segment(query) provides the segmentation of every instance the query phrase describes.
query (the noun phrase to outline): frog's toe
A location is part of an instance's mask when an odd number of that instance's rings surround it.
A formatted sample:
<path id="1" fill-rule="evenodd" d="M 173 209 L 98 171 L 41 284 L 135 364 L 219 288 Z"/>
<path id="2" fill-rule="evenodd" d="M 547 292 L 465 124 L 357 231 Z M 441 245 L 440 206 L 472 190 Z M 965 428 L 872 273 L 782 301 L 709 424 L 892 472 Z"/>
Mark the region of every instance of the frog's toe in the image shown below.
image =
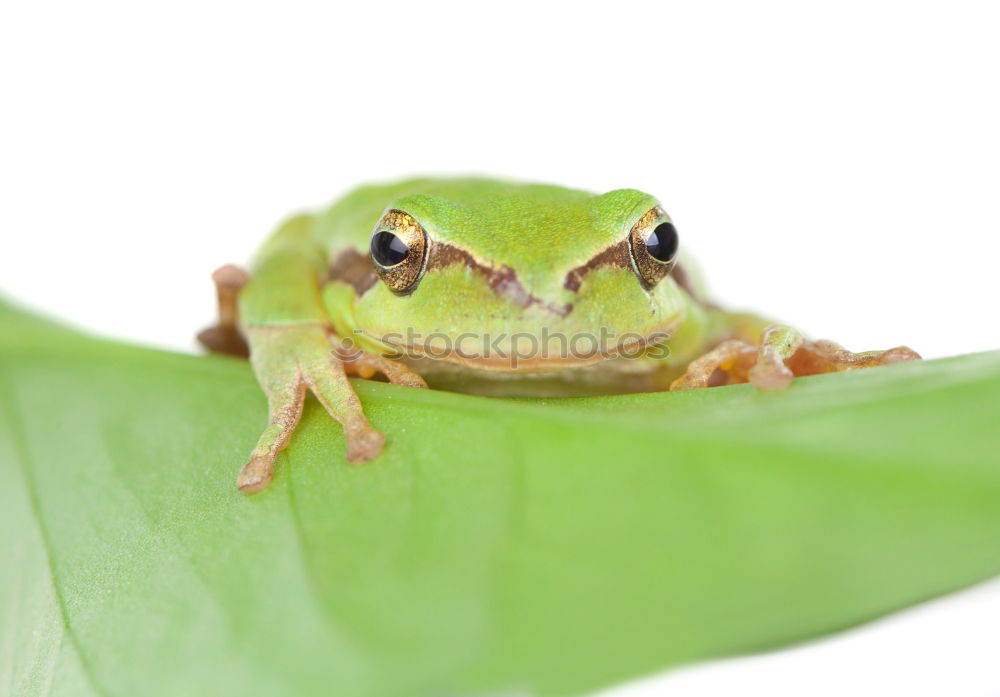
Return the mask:
<path id="1" fill-rule="evenodd" d="M 401 361 L 388 358 L 383 356 L 357 351 L 352 355 L 343 355 L 335 340 L 331 338 L 334 347 L 344 362 L 344 368 L 348 375 L 353 375 L 366 379 L 371 379 L 377 374 L 383 375 L 391 384 L 417 388 L 426 388 L 427 384 L 421 376 Z"/>
<path id="2" fill-rule="evenodd" d="M 748 373 L 749 382 L 759 389 L 764 390 L 779 390 L 787 388 L 791 383 L 794 377 L 794 373 L 782 362 L 772 364 L 762 364 L 758 363 L 751 368 Z"/>
<path id="3" fill-rule="evenodd" d="M 293 371 L 278 379 L 271 380 L 265 389 L 268 398 L 269 410 L 269 423 L 260 437 L 248 461 L 240 471 L 237 477 L 237 489 L 247 493 L 254 493 L 266 487 L 273 478 L 275 461 L 278 454 L 287 444 L 299 421 L 304 403 L 305 387 Z"/>
<path id="4" fill-rule="evenodd" d="M 343 425 L 346 444 L 346 460 L 353 464 L 369 461 L 381 453 L 384 442 L 384 435 L 372 427 L 365 416 L 361 403 L 347 377 L 344 363 L 334 356 L 327 346 L 322 354 L 318 351 L 310 358 L 300 360 L 300 368 L 306 384 L 329 414 Z"/>
<path id="5" fill-rule="evenodd" d="M 762 334 L 755 364 L 748 372 L 747 379 L 759 389 L 768 390 L 778 390 L 788 388 L 796 373 L 786 362 L 799 350 L 805 340 L 797 330 L 783 325 L 770 325 Z"/>
<path id="6" fill-rule="evenodd" d="M 272 480 L 274 473 L 274 459 L 266 456 L 253 455 L 240 471 L 237 477 L 237 488 L 244 493 L 255 493 L 265 488 Z"/>
<path id="7" fill-rule="evenodd" d="M 674 380 L 670 387 L 671 391 L 694 389 L 735 382 L 745 382 L 745 372 L 756 353 L 754 347 L 742 340 L 733 339 L 722 342 L 705 354 L 690 363 L 684 374 Z"/>
<path id="8" fill-rule="evenodd" d="M 887 365 L 902 362 L 917 360 L 922 360 L 921 354 L 905 346 L 901 346 L 886 350 L 883 356 L 882 364 Z"/>
<path id="9" fill-rule="evenodd" d="M 383 448 L 385 438 L 384 434 L 367 425 L 360 428 L 345 430 L 345 437 L 347 442 L 346 461 L 351 464 L 361 464 L 373 459 L 379 455 Z"/>
<path id="10" fill-rule="evenodd" d="M 423 378 L 410 368 L 401 362 L 377 356 L 379 363 L 379 371 L 389 380 L 391 384 L 416 388 L 427 389 L 427 384 Z"/>
<path id="11" fill-rule="evenodd" d="M 902 346 L 882 351 L 852 352 L 829 340 L 819 340 L 817 341 L 806 341 L 789 362 L 796 375 L 808 375 L 820 373 L 837 372 L 892 364 L 922 359 L 920 355 L 908 347 Z"/>

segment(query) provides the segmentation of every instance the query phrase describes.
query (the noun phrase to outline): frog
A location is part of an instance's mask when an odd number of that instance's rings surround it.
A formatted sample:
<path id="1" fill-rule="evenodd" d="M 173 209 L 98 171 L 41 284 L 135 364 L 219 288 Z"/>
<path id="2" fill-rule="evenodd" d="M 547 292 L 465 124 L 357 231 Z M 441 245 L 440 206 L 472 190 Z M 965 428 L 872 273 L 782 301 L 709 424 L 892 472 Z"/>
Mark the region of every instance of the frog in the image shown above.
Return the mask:
<path id="1" fill-rule="evenodd" d="M 918 360 L 921 356 L 906 346 L 854 353 L 831 341 L 810 339 L 797 329 L 751 313 L 725 309 L 710 299 L 698 263 L 681 247 L 677 227 L 658 199 L 634 188 L 597 193 L 547 184 L 478 177 L 422 177 L 358 187 L 321 212 L 295 215 L 280 225 L 257 252 L 249 271 L 227 264 L 214 273 L 220 319 L 198 337 L 209 351 L 247 357 L 267 401 L 268 423 L 235 480 L 239 491 L 261 492 L 274 479 L 277 456 L 290 443 L 310 392 L 344 431 L 346 462 L 357 465 L 377 458 L 385 446 L 385 435 L 370 424 L 350 378 L 377 379 L 408 388 L 431 388 L 495 396 L 541 397 L 687 390 L 750 383 L 760 390 L 786 390 L 796 378 Z"/>

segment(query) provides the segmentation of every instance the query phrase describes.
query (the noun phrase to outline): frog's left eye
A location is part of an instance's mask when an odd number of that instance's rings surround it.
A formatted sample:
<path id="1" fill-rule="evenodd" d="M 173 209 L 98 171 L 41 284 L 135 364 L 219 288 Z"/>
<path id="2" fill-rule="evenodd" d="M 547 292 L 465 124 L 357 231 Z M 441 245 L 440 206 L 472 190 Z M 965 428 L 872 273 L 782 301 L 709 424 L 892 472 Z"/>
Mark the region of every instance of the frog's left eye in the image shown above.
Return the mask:
<path id="1" fill-rule="evenodd" d="M 374 229 L 370 243 L 370 254 L 377 274 L 392 292 L 401 295 L 412 293 L 423 274 L 426 265 L 427 237 L 423 228 L 412 216 L 400 210 L 391 210 L 385 213 Z"/>
<path id="2" fill-rule="evenodd" d="M 663 209 L 657 206 L 643 215 L 630 231 L 629 240 L 630 253 L 634 268 L 641 282 L 647 290 L 651 288 L 669 273 L 675 262 L 679 245 L 679 239 L 675 228 Z"/>

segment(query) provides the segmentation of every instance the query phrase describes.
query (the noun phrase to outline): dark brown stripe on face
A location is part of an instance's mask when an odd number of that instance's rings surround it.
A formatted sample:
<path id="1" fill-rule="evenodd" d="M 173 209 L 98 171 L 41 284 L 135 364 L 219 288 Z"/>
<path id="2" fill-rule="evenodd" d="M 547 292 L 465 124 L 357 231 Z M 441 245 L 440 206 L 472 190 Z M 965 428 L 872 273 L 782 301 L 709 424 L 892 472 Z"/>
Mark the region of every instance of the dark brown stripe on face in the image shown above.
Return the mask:
<path id="1" fill-rule="evenodd" d="M 567 275 L 563 284 L 566 289 L 574 292 L 578 291 L 586 274 L 591 271 L 601 267 L 610 266 L 620 268 L 631 269 L 631 263 L 627 239 L 609 247 L 595 256 L 585 264 L 570 271 Z M 695 300 L 701 302 L 691 283 L 688 275 L 681 264 L 675 263 L 671 269 L 669 274 L 677 285 Z"/>
<path id="2" fill-rule="evenodd" d="M 484 265 L 472 256 L 468 251 L 446 243 L 434 243 L 431 247 L 428 263 L 428 270 L 441 269 L 456 264 L 460 264 L 484 277 L 489 287 L 496 293 L 503 296 L 518 307 L 525 308 L 533 304 L 537 304 L 547 310 L 562 317 L 568 316 L 573 306 L 569 304 L 559 306 L 544 302 L 539 298 L 529 293 L 518 280 L 515 270 L 505 265 L 494 268 Z"/>
<path id="3" fill-rule="evenodd" d="M 427 265 L 429 270 L 442 269 L 455 264 L 460 264 L 484 275 L 489 275 L 492 271 L 477 260 L 467 250 L 445 243 L 435 242 L 431 244 Z"/>
<path id="4" fill-rule="evenodd" d="M 571 270 L 567 275 L 563 284 L 566 289 L 574 292 L 578 291 L 586 274 L 598 268 L 609 266 L 627 269 L 631 269 L 631 263 L 629 255 L 628 240 L 625 239 L 607 248 L 596 255 L 584 264 Z"/>
<path id="5" fill-rule="evenodd" d="M 363 255 L 355 249 L 349 248 L 337 255 L 332 261 L 329 271 L 329 279 L 343 282 L 353 286 L 356 295 L 360 297 L 376 283 L 378 279 L 371 261 L 367 255 Z"/>

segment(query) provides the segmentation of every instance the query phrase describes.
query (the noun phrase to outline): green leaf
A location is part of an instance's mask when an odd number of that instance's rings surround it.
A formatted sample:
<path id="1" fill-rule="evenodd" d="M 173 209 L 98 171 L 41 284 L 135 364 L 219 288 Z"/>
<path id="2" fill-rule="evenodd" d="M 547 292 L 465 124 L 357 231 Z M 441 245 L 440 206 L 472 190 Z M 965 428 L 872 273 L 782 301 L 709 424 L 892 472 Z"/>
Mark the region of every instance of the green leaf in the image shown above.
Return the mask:
<path id="1" fill-rule="evenodd" d="M 380 460 L 357 468 L 344 465 L 340 429 L 312 402 L 271 488 L 251 498 L 234 490 L 235 474 L 264 423 L 265 404 L 246 362 L 180 355 L 105 342 L 5 308 L 0 311 L 0 530 L 0 693 L 20 695 L 394 696 L 524 693 L 572 695 L 683 662 L 771 647 L 839 629 L 986 578 L 1000 571 L 1000 352 L 799 380 L 786 393 L 761 393 L 744 386 L 680 393 L 555 400 L 498 400 L 356 382 L 372 422 L 388 434 L 389 445 Z"/>

